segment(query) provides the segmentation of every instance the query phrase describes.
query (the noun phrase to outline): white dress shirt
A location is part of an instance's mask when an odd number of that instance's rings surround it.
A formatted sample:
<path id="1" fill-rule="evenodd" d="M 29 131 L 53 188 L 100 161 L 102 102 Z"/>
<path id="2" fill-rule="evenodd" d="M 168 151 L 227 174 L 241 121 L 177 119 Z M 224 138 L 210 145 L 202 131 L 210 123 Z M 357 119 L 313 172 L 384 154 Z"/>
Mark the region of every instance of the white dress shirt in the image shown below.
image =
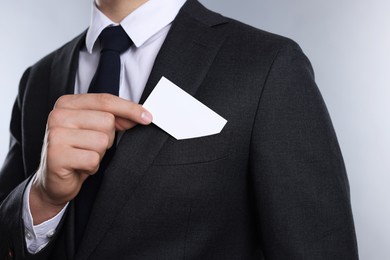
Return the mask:
<path id="1" fill-rule="evenodd" d="M 138 103 L 140 99 L 154 63 L 156 57 L 166 37 L 174 19 L 186 0 L 149 0 L 126 17 L 120 24 L 135 44 L 121 55 L 121 66 L 119 96 L 125 99 Z M 90 25 L 86 36 L 85 47 L 80 50 L 78 72 L 77 70 L 74 93 L 76 94 L 87 93 L 90 83 L 98 65 L 100 54 L 100 47 L 97 39 L 103 29 L 111 25 L 117 25 L 101 12 L 93 2 Z M 34 226 L 29 204 L 29 195 L 31 187 L 31 181 L 27 188 L 24 196 L 23 217 L 25 228 L 25 237 L 28 251 L 33 254 L 38 252 L 47 245 L 51 238 L 54 234 L 67 206 L 53 218 L 43 223 Z"/>

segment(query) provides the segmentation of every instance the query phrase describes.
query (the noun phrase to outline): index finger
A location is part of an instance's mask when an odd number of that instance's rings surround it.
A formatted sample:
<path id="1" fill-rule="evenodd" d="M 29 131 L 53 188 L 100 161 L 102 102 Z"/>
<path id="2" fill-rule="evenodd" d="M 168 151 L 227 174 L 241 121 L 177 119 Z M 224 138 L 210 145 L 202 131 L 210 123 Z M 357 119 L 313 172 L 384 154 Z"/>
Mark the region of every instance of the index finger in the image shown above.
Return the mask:
<path id="1" fill-rule="evenodd" d="M 57 101 L 54 108 L 61 108 L 79 110 L 91 110 L 102 111 L 110 113 L 117 117 L 123 118 L 138 123 L 146 125 L 151 123 L 152 119 L 152 114 L 140 105 L 135 103 L 110 94 L 101 93 L 97 94 L 94 94 L 74 94 L 61 96 Z"/>

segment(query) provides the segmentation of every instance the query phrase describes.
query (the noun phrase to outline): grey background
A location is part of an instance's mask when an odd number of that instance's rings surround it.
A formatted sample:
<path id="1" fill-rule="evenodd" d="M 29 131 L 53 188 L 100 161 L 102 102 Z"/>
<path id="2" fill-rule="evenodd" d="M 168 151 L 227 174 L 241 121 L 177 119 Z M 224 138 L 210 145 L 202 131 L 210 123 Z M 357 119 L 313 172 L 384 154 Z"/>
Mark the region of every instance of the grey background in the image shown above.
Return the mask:
<path id="1" fill-rule="evenodd" d="M 208 7 L 229 16 L 263 29 L 287 36 L 298 42 L 312 62 L 316 75 L 316 79 L 327 105 L 337 132 L 349 175 L 354 213 L 361 259 L 374 260 L 383 260 L 390 259 L 390 204 L 388 200 L 390 196 L 390 151 L 390 27 L 390 2 L 386 0 L 346 0 L 342 1 L 336 0 L 321 1 L 317 0 L 265 0 L 261 1 L 213 0 L 200 0 Z M 88 26 L 90 11 L 90 1 L 70 0 L 66 1 L 54 0 L 14 0 L 3 2 L 0 11 L 1 34 L 0 39 L 0 162 L 4 159 L 8 144 L 8 127 L 12 105 L 17 92 L 18 82 L 25 68 L 75 36 Z"/>

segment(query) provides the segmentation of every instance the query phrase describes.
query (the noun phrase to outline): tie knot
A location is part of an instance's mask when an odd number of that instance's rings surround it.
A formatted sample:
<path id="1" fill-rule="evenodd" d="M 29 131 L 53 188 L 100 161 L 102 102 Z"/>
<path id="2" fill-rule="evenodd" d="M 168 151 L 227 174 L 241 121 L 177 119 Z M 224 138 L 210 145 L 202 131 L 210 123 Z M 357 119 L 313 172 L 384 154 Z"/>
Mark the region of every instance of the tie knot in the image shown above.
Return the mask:
<path id="1" fill-rule="evenodd" d="M 122 53 L 128 49 L 133 43 L 132 41 L 122 27 L 120 25 L 118 26 L 113 26 L 107 27 L 103 30 L 99 36 L 100 43 L 102 48 L 102 52 L 105 51 L 109 50 L 119 52 L 117 53 Z"/>

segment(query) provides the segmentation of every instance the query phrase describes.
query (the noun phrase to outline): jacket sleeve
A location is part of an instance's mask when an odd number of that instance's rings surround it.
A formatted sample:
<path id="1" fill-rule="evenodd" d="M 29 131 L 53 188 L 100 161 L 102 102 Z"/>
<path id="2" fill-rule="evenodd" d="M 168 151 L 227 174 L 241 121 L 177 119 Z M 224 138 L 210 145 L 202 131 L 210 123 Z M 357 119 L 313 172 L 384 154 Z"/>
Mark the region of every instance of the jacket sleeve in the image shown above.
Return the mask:
<path id="1" fill-rule="evenodd" d="M 10 193 L 14 189 L 25 179 L 26 179 L 24 167 L 22 151 L 22 118 L 21 111 L 23 100 L 25 86 L 28 80 L 30 70 L 28 69 L 23 75 L 20 83 L 18 96 L 15 102 L 13 107 L 10 125 L 10 137 L 9 150 L 0 172 L 0 203 L 4 201 L 4 200 Z"/>
<path id="2" fill-rule="evenodd" d="M 23 144 L 22 123 L 22 110 L 25 87 L 28 81 L 30 70 L 29 68 L 24 74 L 20 83 L 18 96 L 13 108 L 10 127 L 10 144 L 8 153 L 0 172 L 0 259 L 48 259 L 50 251 L 49 248 L 36 255 L 31 255 L 27 253 L 25 240 L 23 218 L 22 220 L 23 198 L 24 191 L 31 178 L 28 175 L 25 170 L 22 145 Z"/>
<path id="3" fill-rule="evenodd" d="M 314 75 L 310 63 L 297 44 L 289 41 L 277 54 L 268 75 L 266 83 L 259 101 L 258 109 L 252 135 L 250 165 L 256 208 L 256 213 L 261 243 L 264 250 L 265 259 L 304 259 L 317 260 L 334 259 L 353 260 L 358 259 L 357 246 L 350 202 L 348 181 L 342 157 L 333 127 L 323 100 L 314 80 Z"/>

